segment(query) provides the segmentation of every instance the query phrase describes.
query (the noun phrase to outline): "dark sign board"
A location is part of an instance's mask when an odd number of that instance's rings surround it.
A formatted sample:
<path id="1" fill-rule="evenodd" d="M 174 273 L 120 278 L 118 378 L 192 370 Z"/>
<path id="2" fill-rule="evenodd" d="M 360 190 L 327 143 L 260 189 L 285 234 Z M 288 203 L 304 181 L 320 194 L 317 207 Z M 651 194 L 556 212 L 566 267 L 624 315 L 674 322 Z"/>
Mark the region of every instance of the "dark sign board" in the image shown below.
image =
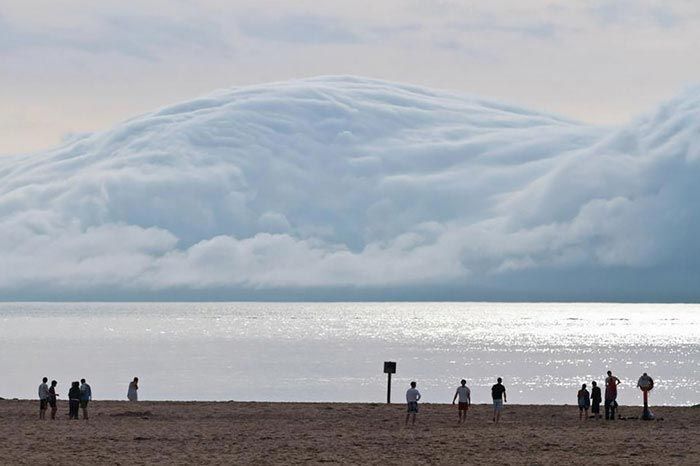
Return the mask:
<path id="1" fill-rule="evenodd" d="M 391 374 L 397 373 L 396 372 L 396 362 L 389 361 L 385 361 L 384 364 L 384 373 Z"/>

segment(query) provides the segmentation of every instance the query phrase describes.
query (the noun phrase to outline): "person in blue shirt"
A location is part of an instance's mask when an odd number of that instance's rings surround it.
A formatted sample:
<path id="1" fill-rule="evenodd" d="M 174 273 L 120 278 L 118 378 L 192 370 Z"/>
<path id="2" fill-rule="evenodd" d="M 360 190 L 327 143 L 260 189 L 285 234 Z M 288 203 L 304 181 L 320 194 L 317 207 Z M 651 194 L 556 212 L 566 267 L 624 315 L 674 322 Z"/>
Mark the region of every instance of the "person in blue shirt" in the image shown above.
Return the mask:
<path id="1" fill-rule="evenodd" d="M 42 382 L 38 388 L 38 394 L 40 402 L 40 408 L 39 419 L 45 419 L 45 414 L 48 406 L 49 394 L 49 388 L 47 384 L 48 380 L 48 377 L 43 377 Z"/>
<path id="2" fill-rule="evenodd" d="M 84 378 L 79 382 L 81 382 L 80 389 L 80 406 L 82 410 L 83 414 L 83 419 L 88 421 L 88 404 L 92 398 L 91 387 L 87 384 Z"/>

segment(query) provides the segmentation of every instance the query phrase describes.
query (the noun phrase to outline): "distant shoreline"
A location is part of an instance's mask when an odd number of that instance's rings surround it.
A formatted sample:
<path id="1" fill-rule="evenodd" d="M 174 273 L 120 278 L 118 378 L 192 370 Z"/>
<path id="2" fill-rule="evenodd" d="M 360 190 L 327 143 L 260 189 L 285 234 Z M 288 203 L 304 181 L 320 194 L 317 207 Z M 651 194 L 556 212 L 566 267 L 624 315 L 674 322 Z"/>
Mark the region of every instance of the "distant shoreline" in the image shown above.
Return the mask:
<path id="1" fill-rule="evenodd" d="M 665 299 L 653 300 L 632 300 L 598 299 L 594 298 L 566 299 L 557 298 L 547 299 L 537 299 L 497 297 L 489 298 L 459 299 L 405 298 L 378 299 L 370 297 L 366 299 L 357 298 L 353 299 L 335 299 L 321 298 L 316 299 L 306 296 L 303 300 L 297 297 L 281 298 L 268 297 L 256 298 L 247 297 L 238 299 L 227 297 L 219 299 L 202 299 L 195 296 L 191 299 L 187 299 L 180 296 L 170 299 L 158 296 L 157 298 L 139 297 L 132 299 L 97 298 L 93 297 L 69 299 L 64 297 L 50 297 L 41 299 L 27 298 L 0 299 L 0 304 L 77 304 L 81 303 L 110 304 L 179 304 L 194 304 L 198 303 L 207 304 L 221 304 L 228 303 L 283 304 L 287 303 L 302 304 L 333 304 L 346 303 L 369 304 L 384 304 L 397 303 L 408 304 L 412 303 L 429 304 L 531 304 L 613 304 L 666 305 L 695 305 L 700 304 L 700 298 L 692 300 L 669 300 Z"/>

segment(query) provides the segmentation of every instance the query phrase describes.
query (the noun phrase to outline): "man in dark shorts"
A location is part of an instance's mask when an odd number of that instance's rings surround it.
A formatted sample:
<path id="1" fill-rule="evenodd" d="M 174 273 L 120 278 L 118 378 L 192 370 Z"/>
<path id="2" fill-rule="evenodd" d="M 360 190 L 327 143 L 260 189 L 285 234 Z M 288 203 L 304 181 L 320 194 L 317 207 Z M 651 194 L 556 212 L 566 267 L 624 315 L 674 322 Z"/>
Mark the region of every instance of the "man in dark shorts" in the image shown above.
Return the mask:
<path id="1" fill-rule="evenodd" d="M 88 419 L 88 412 L 87 410 L 89 401 L 91 400 L 91 387 L 87 384 L 84 378 L 79 382 L 81 382 L 80 389 L 80 406 L 82 410 L 83 414 L 83 419 L 86 420 Z"/>
<path id="2" fill-rule="evenodd" d="M 55 390 L 57 384 L 57 380 L 52 380 L 51 385 L 49 389 L 49 398 L 48 402 L 51 409 L 51 420 L 55 420 L 57 409 L 57 394 Z"/>
<path id="3" fill-rule="evenodd" d="M 592 381 L 591 398 L 592 405 L 591 406 L 591 412 L 596 419 L 600 419 L 601 415 L 600 414 L 600 404 L 602 400 L 602 395 L 600 387 L 598 387 L 596 381 Z"/>
<path id="4" fill-rule="evenodd" d="M 405 422 L 406 427 L 408 424 L 409 418 L 412 417 L 412 425 L 416 424 L 415 423 L 416 414 L 418 413 L 418 400 L 420 400 L 421 396 L 419 392 L 416 388 L 416 382 L 412 381 L 409 388 L 406 393 L 407 407 L 407 414 Z"/>
<path id="5" fill-rule="evenodd" d="M 462 379 L 461 384 L 456 390 L 452 403 L 453 405 L 459 396 L 459 402 L 458 409 L 459 419 L 458 423 L 460 424 L 466 422 L 466 414 L 470 404 L 470 389 L 466 385 L 466 380 Z"/>
<path id="6" fill-rule="evenodd" d="M 48 377 L 43 377 L 42 382 L 38 388 L 38 395 L 40 402 L 40 408 L 39 419 L 45 419 L 45 415 L 48 407 L 49 396 L 50 396 L 49 392 L 49 388 L 47 384 L 48 381 Z"/>
<path id="7" fill-rule="evenodd" d="M 496 384 L 492 386 L 492 395 L 494 411 L 493 416 L 493 422 L 497 424 L 499 422 L 502 409 L 503 405 L 506 401 L 506 390 L 502 383 L 502 378 L 499 377 Z"/>

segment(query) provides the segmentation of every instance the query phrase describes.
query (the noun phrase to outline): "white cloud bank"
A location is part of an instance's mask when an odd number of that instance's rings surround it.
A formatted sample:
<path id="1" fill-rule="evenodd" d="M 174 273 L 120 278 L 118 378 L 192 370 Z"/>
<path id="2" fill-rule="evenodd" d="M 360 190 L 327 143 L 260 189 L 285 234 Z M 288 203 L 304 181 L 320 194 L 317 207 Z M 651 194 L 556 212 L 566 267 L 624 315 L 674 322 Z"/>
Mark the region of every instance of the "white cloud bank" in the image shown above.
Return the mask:
<path id="1" fill-rule="evenodd" d="M 550 299 L 700 300 L 696 279 L 700 276 L 700 203 L 700 89 L 692 89 L 622 129 L 598 128 L 465 95 L 354 77 L 324 77 L 224 90 L 129 120 L 106 132 L 83 136 L 49 152 L 0 159 L 0 290 L 7 299 L 265 298 Z"/>

